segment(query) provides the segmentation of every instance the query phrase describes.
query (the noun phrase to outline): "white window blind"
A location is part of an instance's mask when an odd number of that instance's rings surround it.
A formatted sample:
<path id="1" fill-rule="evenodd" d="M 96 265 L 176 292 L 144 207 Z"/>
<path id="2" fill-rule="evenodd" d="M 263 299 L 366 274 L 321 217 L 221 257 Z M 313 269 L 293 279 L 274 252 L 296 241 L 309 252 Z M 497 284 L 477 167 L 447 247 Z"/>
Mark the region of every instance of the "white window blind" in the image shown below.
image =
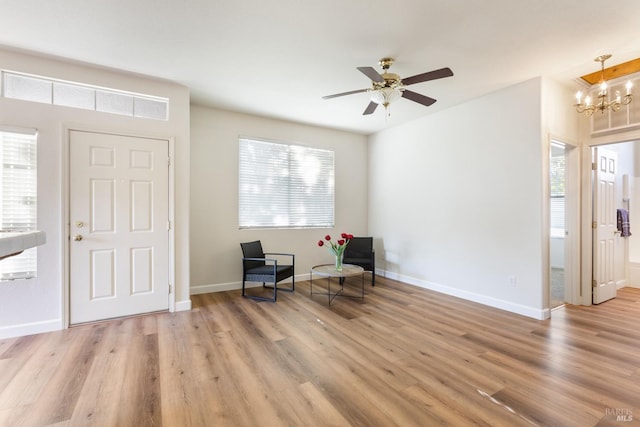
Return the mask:
<path id="1" fill-rule="evenodd" d="M 556 146 L 555 154 L 550 157 L 550 179 L 551 189 L 550 193 L 551 197 L 550 202 L 550 233 L 551 237 L 564 237 L 565 233 L 565 177 L 566 163 L 563 146 Z"/>
<path id="2" fill-rule="evenodd" d="M 4 132 L 0 130 L 0 230 L 5 231 L 27 231 L 36 229 L 37 219 L 37 138 L 35 133 Z M 32 248 L 19 255 L 6 258 L 0 262 L 0 280 L 7 280 L 31 278 L 36 276 L 37 268 L 37 248 Z"/>
<path id="3" fill-rule="evenodd" d="M 334 227 L 334 151 L 244 138 L 240 138 L 239 143 L 239 228 L 277 228 Z"/>

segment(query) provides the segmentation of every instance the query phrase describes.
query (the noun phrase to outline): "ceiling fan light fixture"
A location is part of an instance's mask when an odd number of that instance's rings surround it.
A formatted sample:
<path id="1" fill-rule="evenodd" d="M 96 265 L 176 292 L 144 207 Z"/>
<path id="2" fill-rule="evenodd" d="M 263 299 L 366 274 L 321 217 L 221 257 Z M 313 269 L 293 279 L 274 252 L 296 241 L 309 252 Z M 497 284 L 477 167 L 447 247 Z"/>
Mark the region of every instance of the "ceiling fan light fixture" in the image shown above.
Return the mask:
<path id="1" fill-rule="evenodd" d="M 399 89 L 390 87 L 385 87 L 375 90 L 371 91 L 371 99 L 374 103 L 382 105 L 386 108 L 392 102 L 400 98 L 403 95 Z"/>

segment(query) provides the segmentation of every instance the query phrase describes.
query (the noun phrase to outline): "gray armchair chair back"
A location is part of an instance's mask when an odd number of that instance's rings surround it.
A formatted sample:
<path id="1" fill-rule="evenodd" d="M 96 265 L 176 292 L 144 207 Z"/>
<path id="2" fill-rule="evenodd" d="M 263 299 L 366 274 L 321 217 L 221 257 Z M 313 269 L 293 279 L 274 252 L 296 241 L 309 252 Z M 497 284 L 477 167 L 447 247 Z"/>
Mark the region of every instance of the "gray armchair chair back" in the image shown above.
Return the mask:
<path id="1" fill-rule="evenodd" d="M 343 260 L 343 263 L 361 266 L 366 271 L 370 271 L 372 276 L 371 284 L 375 287 L 375 252 L 373 248 L 373 237 L 355 237 L 349 241 L 349 242 L 345 249 Z"/>

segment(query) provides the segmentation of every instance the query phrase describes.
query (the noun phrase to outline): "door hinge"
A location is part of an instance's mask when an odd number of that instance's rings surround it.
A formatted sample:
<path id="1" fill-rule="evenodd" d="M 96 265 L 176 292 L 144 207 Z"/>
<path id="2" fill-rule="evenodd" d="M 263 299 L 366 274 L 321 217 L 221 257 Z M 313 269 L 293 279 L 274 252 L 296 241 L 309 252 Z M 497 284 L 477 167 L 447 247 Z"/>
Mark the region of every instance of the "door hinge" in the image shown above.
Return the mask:
<path id="1" fill-rule="evenodd" d="M 597 223 L 598 222 L 594 221 L 592 223 L 592 229 L 597 229 Z"/>
<path id="2" fill-rule="evenodd" d="M 596 164 L 594 161 L 591 166 L 592 166 L 592 170 L 595 171 L 596 169 Z"/>
<path id="3" fill-rule="evenodd" d="M 169 156 L 167 159 L 167 165 L 170 166 L 171 166 L 171 159 Z"/>
<path id="4" fill-rule="evenodd" d="M 595 288 L 597 287 L 597 282 L 594 278 L 592 281 L 592 287 Z"/>
<path id="5" fill-rule="evenodd" d="M 168 221 L 167 224 L 167 230 L 171 230 L 171 221 Z"/>
<path id="6" fill-rule="evenodd" d="M 168 289 L 169 292 L 167 293 L 172 294 L 172 286 L 173 285 L 169 284 Z"/>

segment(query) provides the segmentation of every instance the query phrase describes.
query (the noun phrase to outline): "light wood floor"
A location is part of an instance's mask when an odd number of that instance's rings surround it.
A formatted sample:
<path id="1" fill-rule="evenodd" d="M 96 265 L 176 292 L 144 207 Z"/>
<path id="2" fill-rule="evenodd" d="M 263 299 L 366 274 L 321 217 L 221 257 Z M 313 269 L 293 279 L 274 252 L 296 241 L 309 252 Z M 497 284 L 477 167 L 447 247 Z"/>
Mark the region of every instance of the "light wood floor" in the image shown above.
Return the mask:
<path id="1" fill-rule="evenodd" d="M 92 425 L 107 426 L 392 426 L 474 425 L 489 426 L 636 426 L 640 417 L 640 289 L 622 289 L 616 299 L 595 307 L 567 307 L 554 312 L 551 321 L 537 321 L 378 277 L 375 289 L 367 283 L 365 301 L 338 297 L 329 308 L 324 297 L 309 297 L 309 282 L 298 282 L 295 293 L 280 293 L 277 304 L 243 299 L 237 291 L 193 296 L 193 311 L 152 315 L 81 326 L 58 332 L 0 341 L 0 426 Z"/>

